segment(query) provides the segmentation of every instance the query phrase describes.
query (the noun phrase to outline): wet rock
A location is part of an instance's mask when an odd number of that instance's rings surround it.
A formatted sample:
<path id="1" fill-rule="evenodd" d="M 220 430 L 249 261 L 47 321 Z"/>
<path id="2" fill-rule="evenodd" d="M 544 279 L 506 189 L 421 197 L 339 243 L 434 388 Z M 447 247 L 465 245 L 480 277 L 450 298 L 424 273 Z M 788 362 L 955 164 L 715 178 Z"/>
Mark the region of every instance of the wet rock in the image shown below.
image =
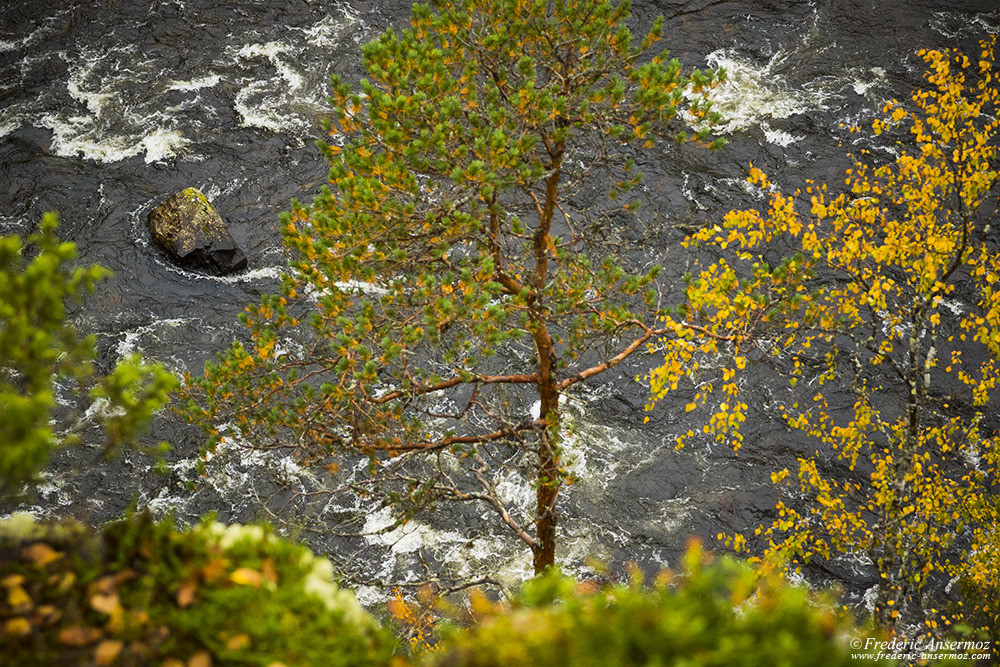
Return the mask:
<path id="1" fill-rule="evenodd" d="M 157 244 L 179 265 L 185 268 L 215 275 L 221 275 L 247 268 L 247 259 L 232 237 L 225 223 L 202 192 L 194 188 L 188 188 L 178 193 L 150 212 L 147 219 L 149 230 Z"/>

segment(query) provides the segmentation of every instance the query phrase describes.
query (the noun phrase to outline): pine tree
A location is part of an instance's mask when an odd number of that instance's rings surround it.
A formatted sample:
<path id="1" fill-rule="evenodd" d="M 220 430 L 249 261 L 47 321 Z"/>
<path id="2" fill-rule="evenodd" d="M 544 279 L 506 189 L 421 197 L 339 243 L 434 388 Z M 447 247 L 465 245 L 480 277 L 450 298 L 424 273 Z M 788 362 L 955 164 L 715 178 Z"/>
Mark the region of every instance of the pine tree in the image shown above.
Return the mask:
<path id="1" fill-rule="evenodd" d="M 55 382 L 76 384 L 88 407 L 100 402 L 104 408 L 96 411 L 107 431 L 109 450 L 131 443 L 177 385 L 177 379 L 158 365 L 145 365 L 137 356 L 119 362 L 110 374 L 101 377 L 94 372 L 92 362 L 95 356 L 94 336 L 81 336 L 67 320 L 67 302 L 79 301 L 110 273 L 100 266 L 74 267 L 75 245 L 57 238 L 57 215 L 46 213 L 37 231 L 29 237 L 27 248 L 17 235 L 0 237 L 0 418 L 0 488 L 7 493 L 16 492 L 22 484 L 32 481 L 56 449 L 80 442 L 79 430 L 88 423 L 83 411 L 57 411 Z"/>
<path id="2" fill-rule="evenodd" d="M 257 448 L 295 447 L 303 459 L 323 460 L 339 452 L 362 452 L 371 456 L 372 487 L 406 516 L 441 499 L 482 502 L 531 549 L 536 572 L 555 563 L 559 489 L 570 479 L 561 442 L 560 396 L 581 382 L 612 368 L 659 335 L 654 286 L 658 266 L 633 276 L 593 244 L 595 226 L 637 205 L 618 199 L 641 181 L 631 158 L 664 142 L 693 140 L 707 145 L 714 116 L 706 96 L 719 77 L 714 72 L 683 72 L 680 63 L 650 50 L 663 31 L 659 20 L 636 48 L 626 24 L 630 5 L 588 0 L 545 2 L 469 0 L 414 6 L 411 27 L 398 34 L 390 29 L 362 50 L 367 73 L 359 94 L 334 77 L 329 141 L 321 146 L 330 164 L 329 185 L 307 207 L 295 203 L 282 222 L 292 270 L 280 295 L 268 297 L 245 314 L 253 345 L 232 347 L 193 386 L 189 414 L 209 427 L 224 420 Z M 496 492 L 499 471 L 517 471 L 536 487 L 534 502 L 523 511 Z M 585 211 L 568 203 L 573 194 L 600 178 L 612 184 L 611 198 L 601 197 Z M 308 331 L 300 350 L 285 343 L 289 328 Z M 533 395 L 540 407 L 533 417 L 516 397 Z"/>

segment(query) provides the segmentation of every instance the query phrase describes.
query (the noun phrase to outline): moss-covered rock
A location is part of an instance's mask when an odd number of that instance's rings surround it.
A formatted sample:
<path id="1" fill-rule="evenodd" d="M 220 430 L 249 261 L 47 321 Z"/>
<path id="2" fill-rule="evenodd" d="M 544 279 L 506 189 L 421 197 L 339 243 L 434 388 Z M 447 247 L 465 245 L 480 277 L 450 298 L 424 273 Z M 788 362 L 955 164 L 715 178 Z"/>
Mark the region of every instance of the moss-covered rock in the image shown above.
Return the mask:
<path id="1" fill-rule="evenodd" d="M 149 230 L 157 244 L 166 251 L 173 260 L 183 267 L 216 275 L 221 275 L 246 268 L 247 260 L 243 252 L 236 244 L 225 223 L 203 193 L 194 188 L 186 188 L 150 212 L 147 218 Z"/>
<path id="2" fill-rule="evenodd" d="M 74 524 L 40 525 L 21 515 L 0 523 L 0 663 L 24 665 L 143 665 L 147 664 L 262 665 L 387 665 L 396 646 L 392 636 L 360 607 L 352 594 L 333 583 L 329 561 L 258 526 L 225 526 L 209 521 L 184 531 L 142 515 L 108 525 L 98 533 Z"/>

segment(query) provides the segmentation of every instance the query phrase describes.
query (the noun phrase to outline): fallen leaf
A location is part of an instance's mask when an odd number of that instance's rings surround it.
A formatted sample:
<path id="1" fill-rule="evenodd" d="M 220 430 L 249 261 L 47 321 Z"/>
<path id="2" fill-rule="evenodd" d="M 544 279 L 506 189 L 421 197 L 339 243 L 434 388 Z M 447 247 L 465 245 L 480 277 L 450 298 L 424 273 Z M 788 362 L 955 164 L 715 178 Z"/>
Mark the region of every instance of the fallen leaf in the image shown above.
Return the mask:
<path id="1" fill-rule="evenodd" d="M 0 580 L 0 585 L 7 587 L 18 586 L 24 582 L 25 578 L 23 575 L 17 574 L 12 574 L 7 576 Z"/>
<path id="2" fill-rule="evenodd" d="M 94 652 L 94 658 L 96 665 L 112 665 L 118 657 L 124 647 L 124 642 L 117 640 L 103 640 L 96 648 Z"/>
<path id="3" fill-rule="evenodd" d="M 29 560 L 38 566 L 43 567 L 61 558 L 63 554 L 56 551 L 47 544 L 39 542 L 24 548 L 21 554 L 23 559 Z"/>
<path id="4" fill-rule="evenodd" d="M 225 559 L 217 558 L 209 561 L 202 569 L 202 576 L 206 582 L 211 582 L 219 579 L 223 577 L 228 569 L 228 563 Z"/>
<path id="5" fill-rule="evenodd" d="M 236 569 L 229 577 L 233 583 L 244 585 L 249 585 L 259 589 L 263 580 L 263 576 L 260 572 L 246 567 Z"/>
<path id="6" fill-rule="evenodd" d="M 246 634 L 239 634 L 232 637 L 227 641 L 226 646 L 227 649 L 233 651 L 238 651 L 248 647 L 251 642 L 250 637 Z"/>
<path id="7" fill-rule="evenodd" d="M 91 583 L 88 588 L 89 594 L 94 595 L 99 593 L 106 594 L 112 594 L 118 589 L 118 583 L 114 575 L 107 575 Z"/>
<path id="8" fill-rule="evenodd" d="M 52 605 L 43 605 L 36 609 L 32 620 L 36 625 L 53 624 L 61 618 L 62 613 L 59 609 Z"/>
<path id="9" fill-rule="evenodd" d="M 71 589 L 76 582 L 76 576 L 74 572 L 67 572 L 59 578 L 57 590 L 60 593 L 66 593 Z"/>
<path id="10" fill-rule="evenodd" d="M 8 605 L 13 608 L 15 613 L 26 611 L 32 608 L 33 602 L 31 598 L 21 586 L 13 586 L 8 590 L 7 601 Z"/>
<path id="11" fill-rule="evenodd" d="M 206 651 L 200 651 L 192 656 L 187 663 L 187 667 L 212 667 L 212 660 L 210 654 Z"/>
<path id="12" fill-rule="evenodd" d="M 194 585 L 189 583 L 181 587 L 177 594 L 176 599 L 178 606 L 183 609 L 187 608 L 194 602 L 195 596 L 195 589 Z"/>
<path id="13" fill-rule="evenodd" d="M 136 578 L 139 574 L 131 568 L 127 568 L 120 571 L 112 577 L 116 585 L 119 586 Z"/>
<path id="14" fill-rule="evenodd" d="M 58 638 L 61 643 L 71 646 L 82 647 L 94 642 L 101 637 L 101 632 L 96 628 L 80 626 L 72 626 L 63 629 L 59 633 Z"/>
<path id="15" fill-rule="evenodd" d="M 10 637 L 22 637 L 31 633 L 32 629 L 31 625 L 27 619 L 21 617 L 9 619 L 5 624 L 5 634 Z"/>
<path id="16" fill-rule="evenodd" d="M 91 597 L 90 602 L 91 608 L 99 612 L 110 615 L 120 608 L 120 601 L 117 592 L 110 594 L 98 594 Z"/>

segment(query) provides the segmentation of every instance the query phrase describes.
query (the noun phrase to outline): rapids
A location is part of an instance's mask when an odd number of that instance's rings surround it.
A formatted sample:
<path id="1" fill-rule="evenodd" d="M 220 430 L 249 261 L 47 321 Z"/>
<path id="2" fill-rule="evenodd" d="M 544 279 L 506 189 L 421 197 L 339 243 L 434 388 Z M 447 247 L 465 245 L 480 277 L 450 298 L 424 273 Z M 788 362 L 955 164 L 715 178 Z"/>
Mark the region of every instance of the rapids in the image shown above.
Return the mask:
<path id="1" fill-rule="evenodd" d="M 329 74 L 360 78 L 359 46 L 390 25 L 404 25 L 410 5 L 403 2 L 304 0 L 114 0 L 103 2 L 20 0 L 0 11 L 0 233 L 27 233 L 50 209 L 61 213 L 63 236 L 77 243 L 84 262 L 100 262 L 116 273 L 73 316 L 81 331 L 97 333 L 102 366 L 136 350 L 176 371 L 196 370 L 218 350 L 243 335 L 235 318 L 245 304 L 276 288 L 283 263 L 277 216 L 293 196 L 307 201 L 325 179 L 325 166 L 316 149 Z M 719 219 L 729 209 L 759 204 L 743 183 L 749 161 L 763 168 L 780 188 L 791 190 L 810 179 L 838 181 L 846 164 L 845 150 L 891 150 L 847 132 L 848 125 L 868 122 L 886 99 L 904 99 L 920 81 L 919 48 L 970 47 L 1000 26 L 998 2 L 793 0 L 638 0 L 632 21 L 637 33 L 665 14 L 665 46 L 689 67 L 726 67 L 730 79 L 715 95 L 730 145 L 719 153 L 676 148 L 647 160 L 644 222 L 618 232 L 645 262 L 682 263 L 675 225 Z M 566 537 L 560 558 L 575 570 L 590 557 L 619 564 L 630 559 L 650 568 L 672 564 L 691 534 L 711 542 L 719 531 L 744 530 L 768 519 L 776 498 L 767 476 L 809 446 L 782 428 L 773 407 L 787 395 L 764 371 L 752 369 L 740 380 L 758 396 L 739 456 L 723 445 L 696 441 L 675 452 L 674 437 L 690 428 L 683 394 L 663 401 L 643 425 L 647 389 L 633 379 L 657 362 L 651 354 L 573 396 L 568 406 L 579 484 L 564 495 Z M 389 525 L 387 515 L 340 499 L 304 500 L 317 483 L 312 473 L 288 460 L 246 452 L 229 439 L 199 479 L 192 458 L 200 445 L 200 433 L 165 414 L 158 418 L 149 439 L 173 442 L 168 474 L 159 474 L 137 453 L 106 463 L 94 447 L 60 454 L 28 509 L 40 515 L 70 514 L 96 523 L 118 516 L 131 501 L 188 521 L 213 510 L 222 521 L 272 520 L 291 528 L 350 569 L 357 586 L 383 579 L 421 579 L 420 559 L 448 561 L 456 575 L 487 574 L 508 583 L 529 573 L 529 555 L 496 525 L 454 512 L 400 530 L 367 536 L 333 534 L 325 522 L 355 513 L 355 528 L 370 532 Z M 207 277 L 176 269 L 147 241 L 145 214 L 166 197 L 187 186 L 199 187 L 214 202 L 250 259 L 250 271 L 231 277 Z M 859 595 L 874 582 L 864 563 L 839 562 L 816 576 L 840 579 Z M 510 480 L 510 494 L 525 492 Z"/>

